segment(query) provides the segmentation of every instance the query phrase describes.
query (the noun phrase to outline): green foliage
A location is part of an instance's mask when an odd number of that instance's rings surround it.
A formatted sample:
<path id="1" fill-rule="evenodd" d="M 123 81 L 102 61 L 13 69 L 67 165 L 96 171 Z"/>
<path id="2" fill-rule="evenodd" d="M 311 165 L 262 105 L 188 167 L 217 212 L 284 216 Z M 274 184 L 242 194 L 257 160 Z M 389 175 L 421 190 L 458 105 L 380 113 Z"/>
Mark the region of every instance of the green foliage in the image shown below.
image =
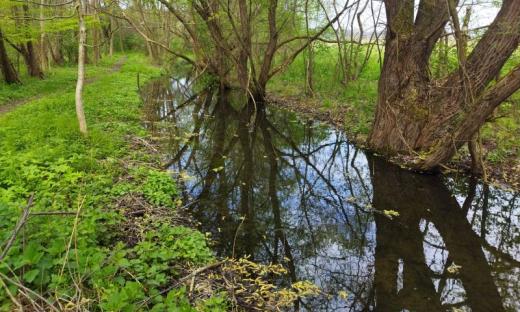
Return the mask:
<path id="1" fill-rule="evenodd" d="M 171 176 L 167 173 L 155 170 L 149 170 L 146 173 L 146 178 L 145 182 L 142 187 L 142 191 L 146 199 L 152 204 L 160 206 L 164 206 L 173 207 L 173 202 L 172 197 L 177 194 L 177 190 Z"/>
<path id="2" fill-rule="evenodd" d="M 315 97 L 322 101 L 323 109 L 331 109 L 335 107 L 346 107 L 350 110 L 346 118 L 346 124 L 349 130 L 353 133 L 368 134 L 375 110 L 377 95 L 377 82 L 379 78 L 380 65 L 377 51 L 373 51 L 357 80 L 351 80 L 343 84 L 338 67 L 338 52 L 336 46 L 324 44 L 316 44 L 314 53 L 313 82 Z M 269 85 L 269 90 L 277 94 L 304 97 L 305 83 L 305 54 L 300 54 L 290 66 L 280 75 L 274 77 Z M 359 63 L 363 62 L 364 55 L 363 51 L 359 55 Z"/>
<path id="3" fill-rule="evenodd" d="M 166 297 L 157 296 L 162 288 L 169 282 L 171 278 L 177 275 L 175 269 L 187 264 L 202 264 L 214 259 L 207 245 L 204 236 L 199 232 L 183 227 L 172 227 L 166 223 L 146 233 L 145 239 L 132 248 L 126 248 L 122 245 L 118 245 L 112 256 L 100 272 L 95 272 L 92 279 L 95 289 L 103 294 L 100 305 L 103 309 L 111 311 L 141 311 L 145 305 L 141 301 L 146 298 L 153 298 L 151 311 L 165 311 L 164 308 L 171 308 L 177 305 L 187 311 L 192 311 L 191 305 L 187 298 L 184 288 L 171 290 Z"/>
<path id="4" fill-rule="evenodd" d="M 149 229 L 143 229 L 144 239 L 132 247 L 117 242 L 118 236 L 114 230 L 125 218 L 114 209 L 115 198 L 133 192 L 140 192 L 153 204 L 172 207 L 177 193 L 175 184 L 169 174 L 147 168 L 137 169 L 136 181 L 115 183 L 125 171 L 119 159 L 136 155 L 128 146 L 125 136 L 144 133 L 140 120 L 140 101 L 136 91 L 135 76 L 138 71 L 144 80 L 157 74 L 159 70 L 147 64 L 142 56 L 131 54 L 120 72 L 108 73 L 115 60 L 111 59 L 102 62 L 99 67 L 88 66 L 87 73 L 106 73 L 86 86 L 84 96 L 87 118 L 90 128 L 89 137 L 84 137 L 79 133 L 75 113 L 73 88 L 75 67 L 58 68 L 44 81 L 30 80 L 23 86 L 0 86 L 0 95 L 5 99 L 26 99 L 40 93 L 40 98 L 31 100 L 10 113 L 0 116 L 0 204 L 0 241 L 4 242 L 11 233 L 30 194 L 34 192 L 34 204 L 30 212 L 60 212 L 66 215 L 31 216 L 24 228 L 24 241 L 19 237 L 0 266 L 0 273 L 23 281 L 25 285 L 47 297 L 61 300 L 81 296 L 79 301 L 85 310 L 136 311 L 152 308 L 156 311 L 175 311 L 177 303 L 187 303 L 177 311 L 193 311 L 185 291 L 173 289 L 167 296 L 156 296 L 184 266 L 205 264 L 213 259 L 203 234 L 184 227 L 172 227 L 165 223 Z M 5 289 L 0 287 L 0 311 L 9 311 L 13 308 Z M 198 305 L 210 307 L 209 312 L 221 302 L 217 298 Z M 154 298 L 149 304 L 141 306 L 137 303 L 147 298 Z M 11 293 L 18 295 L 16 286 L 7 283 Z"/>

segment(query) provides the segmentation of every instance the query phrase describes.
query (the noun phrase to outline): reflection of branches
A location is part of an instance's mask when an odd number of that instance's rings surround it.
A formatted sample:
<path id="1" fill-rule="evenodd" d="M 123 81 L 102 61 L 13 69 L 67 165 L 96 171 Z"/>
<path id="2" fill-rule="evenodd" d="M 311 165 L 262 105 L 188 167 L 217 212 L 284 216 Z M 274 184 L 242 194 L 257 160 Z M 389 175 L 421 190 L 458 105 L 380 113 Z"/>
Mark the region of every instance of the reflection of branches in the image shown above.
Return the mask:
<path id="1" fill-rule="evenodd" d="M 281 240 L 284 247 L 285 255 L 288 259 L 289 269 L 292 283 L 297 281 L 296 270 L 290 244 L 289 243 L 283 227 L 281 219 L 280 202 L 277 193 L 277 185 L 278 163 L 276 159 L 276 152 L 272 142 L 271 134 L 267 128 L 265 116 L 265 111 L 262 111 L 259 116 L 261 119 L 259 126 L 262 132 L 264 141 L 264 146 L 269 162 L 270 166 L 268 186 L 268 191 L 275 224 L 275 242 L 274 246 L 275 250 L 275 257 L 277 254 L 278 241 Z M 275 264 L 278 259 L 274 259 Z"/>

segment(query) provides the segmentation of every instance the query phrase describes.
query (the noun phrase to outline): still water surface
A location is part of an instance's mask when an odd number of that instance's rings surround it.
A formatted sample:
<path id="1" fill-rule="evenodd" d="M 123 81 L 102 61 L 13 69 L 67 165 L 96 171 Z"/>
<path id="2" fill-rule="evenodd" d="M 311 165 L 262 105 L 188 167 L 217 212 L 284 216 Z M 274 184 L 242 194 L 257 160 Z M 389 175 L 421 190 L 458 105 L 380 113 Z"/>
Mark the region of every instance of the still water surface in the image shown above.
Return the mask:
<path id="1" fill-rule="evenodd" d="M 196 90 L 187 79 L 160 79 L 149 84 L 142 90 L 148 126 L 166 136 L 164 148 L 170 160 L 170 168 L 185 177 L 178 183 L 185 201 L 193 203 L 190 207 L 194 216 L 201 224 L 201 231 L 211 233 L 218 256 L 250 256 L 254 261 L 283 264 L 289 271 L 285 283 L 309 279 L 329 295 L 297 303 L 295 310 L 321 311 L 520 311 L 520 195 L 489 186 L 464 176 L 420 175 L 403 170 L 354 147 L 342 132 L 315 121 L 299 118 L 296 114 L 270 107 L 264 110 L 245 105 L 231 93 L 218 94 L 210 90 Z"/>

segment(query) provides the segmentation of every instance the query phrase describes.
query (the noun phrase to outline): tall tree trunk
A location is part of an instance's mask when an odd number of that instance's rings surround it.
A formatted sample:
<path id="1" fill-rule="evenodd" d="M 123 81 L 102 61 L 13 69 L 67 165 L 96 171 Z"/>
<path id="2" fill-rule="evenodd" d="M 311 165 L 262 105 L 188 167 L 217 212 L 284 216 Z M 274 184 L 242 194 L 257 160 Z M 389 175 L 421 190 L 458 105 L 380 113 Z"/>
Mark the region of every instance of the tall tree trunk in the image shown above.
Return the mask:
<path id="1" fill-rule="evenodd" d="M 84 19 L 85 5 L 82 1 L 89 1 L 87 0 L 78 0 L 78 10 L 79 30 L 78 61 L 78 73 L 76 89 L 75 96 L 75 101 L 77 117 L 78 119 L 80 132 L 85 135 L 87 134 L 87 127 L 82 98 L 82 92 L 84 84 L 85 70 L 85 56 L 86 28 Z"/>
<path id="2" fill-rule="evenodd" d="M 114 39 L 116 27 L 115 25 L 114 18 L 115 17 L 111 16 L 109 18 L 110 25 L 109 23 L 109 34 L 108 32 L 109 38 L 109 56 L 112 57 L 114 53 Z"/>
<path id="3" fill-rule="evenodd" d="M 277 27 L 276 18 L 276 13 L 278 5 L 278 0 L 269 0 L 268 14 L 269 34 L 269 40 L 265 52 L 263 56 L 263 61 L 258 78 L 259 79 L 255 79 L 255 86 L 254 90 L 253 95 L 256 100 L 263 101 L 265 98 L 266 89 L 268 81 L 272 76 L 271 69 L 275 54 L 277 49 L 279 34 Z"/>
<path id="4" fill-rule="evenodd" d="M 33 42 L 31 39 L 26 39 L 28 40 L 26 43 L 20 44 L 17 50 L 21 53 L 24 58 L 25 63 L 27 67 L 28 73 L 32 77 L 36 77 L 40 79 L 44 79 L 44 74 L 42 70 L 39 58 Z M 25 25 L 24 26 L 26 30 L 31 26 L 28 24 L 31 18 L 29 12 L 29 8 L 27 4 L 22 5 L 23 10 L 23 14 L 25 21 L 24 20 Z"/>
<path id="5" fill-rule="evenodd" d="M 118 30 L 119 47 L 119 51 L 124 53 L 125 47 L 124 49 L 123 33 L 120 24 L 119 19 L 116 19 L 116 23 Z"/>
<path id="6" fill-rule="evenodd" d="M 238 0 L 239 12 L 239 16 L 241 28 L 240 39 L 240 50 L 238 58 L 237 66 L 237 70 L 238 80 L 242 89 L 248 97 L 250 78 L 248 67 L 248 64 L 251 52 L 251 28 L 250 13 L 247 4 L 246 0 Z"/>
<path id="7" fill-rule="evenodd" d="M 96 0 L 92 0 L 91 3 L 92 8 L 92 12 L 90 12 L 93 16 L 94 20 L 98 23 L 92 27 L 92 48 L 93 64 L 97 64 L 101 58 L 101 44 L 100 23 L 98 11 L 98 1 Z"/>
<path id="8" fill-rule="evenodd" d="M 42 70 L 40 65 L 38 56 L 37 55 L 36 50 L 32 41 L 28 41 L 22 49 L 23 53 L 24 60 L 27 67 L 28 73 L 31 77 L 36 77 L 40 79 L 44 79 L 44 74 Z"/>
<path id="9" fill-rule="evenodd" d="M 61 35 L 57 35 L 54 41 L 53 43 L 53 41 L 49 39 L 48 44 L 49 49 L 53 62 L 58 65 L 63 65 L 65 61 L 64 58 L 61 48 L 62 44 L 62 40 L 60 36 Z"/>
<path id="10" fill-rule="evenodd" d="M 44 12 L 45 0 L 41 0 L 40 3 L 40 20 L 39 24 L 40 28 L 40 40 L 39 44 L 40 52 L 39 54 L 41 67 L 46 70 L 49 66 L 47 50 L 47 46 L 45 30 L 45 19 Z"/>
<path id="11" fill-rule="evenodd" d="M 313 81 L 314 63 L 314 56 L 313 45 L 310 41 L 307 48 L 307 58 L 305 58 L 304 67 L 305 65 L 305 91 L 306 95 L 310 96 L 314 96 L 314 85 Z M 311 38 L 310 37 L 309 26 L 309 1 L 307 0 L 305 2 L 305 24 L 307 37 Z"/>
<path id="12" fill-rule="evenodd" d="M 410 156 L 418 156 L 409 165 L 422 170 L 430 170 L 449 160 L 461 146 L 469 141 L 497 106 L 514 92 L 520 88 L 520 66 L 518 66 L 491 88 L 487 86 L 518 46 L 520 35 L 520 1 L 504 0 L 502 7 L 495 20 L 464 63 L 452 74 L 440 82 L 432 82 L 429 73 L 429 61 L 434 46 L 440 37 L 450 15 L 446 0 L 420 1 L 417 16 L 414 21 L 414 0 L 401 1 L 389 0 L 385 2 L 388 21 L 384 63 L 379 84 L 378 103 L 373 127 L 368 142 L 373 149 L 386 154 L 402 154 Z"/>
<path id="13" fill-rule="evenodd" d="M 3 34 L 1 30 L 0 31 L 0 68 L 4 77 L 5 82 L 9 84 L 20 83 L 22 83 L 21 82 L 15 69 L 8 57 L 6 48 L 4 42 Z"/>

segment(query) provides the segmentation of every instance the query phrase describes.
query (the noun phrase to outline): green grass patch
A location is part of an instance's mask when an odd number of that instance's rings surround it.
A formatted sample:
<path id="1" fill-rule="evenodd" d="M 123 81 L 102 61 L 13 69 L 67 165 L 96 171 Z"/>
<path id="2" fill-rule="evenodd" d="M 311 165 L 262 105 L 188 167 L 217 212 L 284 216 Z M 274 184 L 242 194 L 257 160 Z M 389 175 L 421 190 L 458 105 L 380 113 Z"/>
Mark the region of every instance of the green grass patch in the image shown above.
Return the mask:
<path id="1" fill-rule="evenodd" d="M 318 44 L 315 49 L 313 78 L 314 96 L 321 101 L 323 110 L 339 106 L 348 108 L 348 116 L 344 116 L 346 121 L 346 126 L 354 133 L 367 134 L 374 114 L 377 96 L 377 89 L 380 67 L 378 55 L 376 49 L 372 52 L 359 76 L 356 80 L 347 80 L 342 82 L 342 75 L 338 65 L 338 52 L 337 47 L 323 44 Z M 283 73 L 274 77 L 268 86 L 268 90 L 276 94 L 301 97 L 305 97 L 305 53 L 301 53 L 295 60 Z M 358 57 L 358 62 L 363 63 L 364 53 L 362 50 Z"/>
<path id="2" fill-rule="evenodd" d="M 0 82 L 0 106 L 11 102 L 49 94 L 58 91 L 61 93 L 65 90 L 74 90 L 77 77 L 77 66 L 66 66 L 62 67 L 55 67 L 45 73 L 45 79 L 42 80 L 37 78 L 26 76 L 21 76 L 22 84 L 8 85 Z M 116 55 L 111 58 L 109 57 L 103 58 L 101 62 L 96 66 L 92 65 L 87 65 L 86 79 L 92 79 L 108 73 L 110 69 L 120 57 L 120 55 Z"/>
<path id="3" fill-rule="evenodd" d="M 125 138 L 129 135 L 147 135 L 140 122 L 140 100 L 137 92 L 136 75 L 140 72 L 141 82 L 158 75 L 160 70 L 152 66 L 141 55 L 130 55 L 119 72 L 109 72 L 116 59 L 109 60 L 97 67 L 87 67 L 88 74 L 99 78 L 85 87 L 84 100 L 89 131 L 88 138 L 79 133 L 74 104 L 75 67 L 56 68 L 45 80 L 26 80 L 24 86 L 0 86 L 1 99 L 21 99 L 45 92 L 41 96 L 0 117 L 0 215 L 0 242 L 7 241 L 30 195 L 34 194 L 33 212 L 65 212 L 69 215 L 31 216 L 6 257 L 0 264 L 0 279 L 6 287 L 0 287 L 0 311 L 12 311 L 15 307 L 10 295 L 21 300 L 25 291 L 18 286 L 22 284 L 39 293 L 53 303 L 58 300 L 62 306 L 76 307 L 81 310 L 136 311 L 151 308 L 162 312 L 180 302 L 186 302 L 186 292 L 178 288 L 163 296 L 156 296 L 182 265 L 201 265 L 214 259 L 203 234 L 191 229 L 154 221 L 145 229 L 144 238 L 134 246 L 120 243 L 121 234 L 116 231 L 125 218 L 113 208 L 115 200 L 129 193 L 140 194 L 152 205 L 158 205 L 165 209 L 175 209 L 176 185 L 168 175 L 147 166 L 135 169 L 134 178 L 128 182 L 121 181 L 121 176 L 129 173 L 119 160 L 150 157 L 131 149 Z M 155 297 L 146 306 L 138 306 L 138 302 L 149 297 Z"/>

